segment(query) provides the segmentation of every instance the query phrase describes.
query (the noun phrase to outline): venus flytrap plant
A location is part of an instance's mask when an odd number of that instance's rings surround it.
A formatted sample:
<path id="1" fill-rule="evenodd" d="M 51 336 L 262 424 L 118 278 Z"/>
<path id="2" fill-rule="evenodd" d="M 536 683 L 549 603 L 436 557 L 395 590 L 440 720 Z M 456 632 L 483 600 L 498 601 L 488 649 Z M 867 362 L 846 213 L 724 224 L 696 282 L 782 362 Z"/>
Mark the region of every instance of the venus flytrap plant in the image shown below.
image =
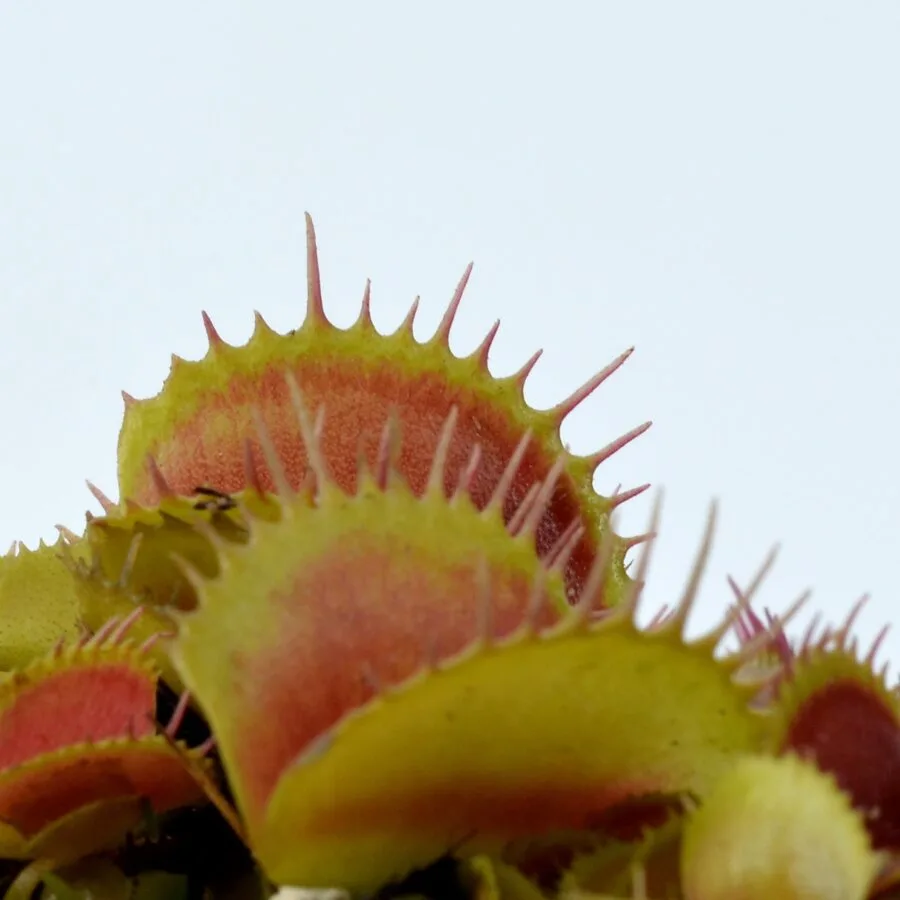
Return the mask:
<path id="1" fill-rule="evenodd" d="M 612 512 L 647 486 L 601 497 L 591 485 L 596 467 L 648 428 L 642 424 L 586 458 L 568 454 L 558 436 L 563 419 L 626 360 L 627 351 L 551 411 L 532 410 L 522 392 L 536 355 L 516 375 L 495 379 L 487 367 L 496 325 L 470 357 L 454 357 L 447 342 L 471 266 L 433 337 L 422 344 L 412 336 L 413 311 L 393 335 L 380 335 L 371 323 L 368 286 L 356 325 L 340 330 L 325 317 L 313 227 L 308 219 L 309 309 L 300 329 L 276 335 L 259 316 L 247 346 L 229 346 L 204 314 L 210 350 L 196 363 L 175 358 L 161 393 L 145 401 L 127 396 L 119 446 L 119 501 L 91 488 L 104 510 L 78 533 L 62 527 L 59 544 L 0 558 L 0 846 L 9 897 L 192 898 L 264 900 L 271 896 L 525 900 L 590 898 L 852 900 L 889 895 L 900 871 L 900 725 L 897 696 L 876 666 L 877 645 L 863 652 L 852 637 L 853 612 L 840 627 L 788 638 L 793 608 L 763 621 L 750 605 L 767 566 L 707 634 L 689 641 L 684 635 L 715 531 L 715 505 L 685 585 L 646 627 L 637 623 L 660 506 L 645 534 L 623 538 L 612 528 Z M 626 555 L 645 543 L 635 569 L 626 569 Z M 732 631 L 740 638 L 736 652 L 723 647 Z"/>

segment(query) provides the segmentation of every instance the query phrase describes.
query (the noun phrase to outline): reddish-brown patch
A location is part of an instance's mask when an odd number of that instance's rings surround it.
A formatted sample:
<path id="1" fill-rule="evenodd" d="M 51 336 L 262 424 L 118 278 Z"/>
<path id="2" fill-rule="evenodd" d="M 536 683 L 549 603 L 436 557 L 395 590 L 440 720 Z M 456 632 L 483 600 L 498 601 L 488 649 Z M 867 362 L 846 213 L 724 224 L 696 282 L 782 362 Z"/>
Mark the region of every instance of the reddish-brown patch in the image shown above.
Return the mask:
<path id="1" fill-rule="evenodd" d="M 649 797 L 635 797 L 608 809 L 591 821 L 591 828 L 616 840 L 626 842 L 638 841 L 648 830 L 661 828 L 676 815 L 684 811 L 681 798 L 654 795 Z"/>
<path id="2" fill-rule="evenodd" d="M 476 567 L 465 563 L 452 567 L 439 559 L 440 547 L 435 547 L 434 558 L 409 558 L 412 550 L 398 538 L 390 545 L 383 535 L 364 532 L 348 534 L 332 553 L 303 566 L 290 590 L 267 598 L 267 612 L 277 624 L 278 641 L 258 652 L 231 659 L 229 667 L 236 695 L 234 709 L 242 711 L 237 729 L 249 738 L 239 743 L 239 770 L 246 774 L 252 804 L 261 809 L 286 767 L 317 737 L 326 732 L 350 711 L 370 701 L 377 691 L 372 679 L 384 685 L 400 683 L 423 669 L 429 659 L 442 660 L 465 649 L 478 634 L 478 613 L 482 588 Z M 499 571 L 491 574 L 491 633 L 496 639 L 507 635 L 522 622 L 533 585 L 522 574 Z M 557 616 L 545 602 L 538 626 L 549 625 Z"/>
<path id="3" fill-rule="evenodd" d="M 126 662 L 106 662 L 61 669 L 16 692 L 11 704 L 0 711 L 0 770 L 26 762 L 33 757 L 75 744 L 126 736 L 141 737 L 154 732 L 152 717 L 155 707 L 155 680 L 150 674 Z"/>
<path id="4" fill-rule="evenodd" d="M 410 784 L 410 792 L 393 794 L 387 804 L 381 794 L 369 799 L 342 798 L 305 827 L 319 837 L 344 837 L 351 842 L 354 836 L 376 833 L 454 832 L 458 835 L 495 835 L 507 840 L 557 832 L 590 832 L 607 811 L 633 797 L 652 792 L 658 785 L 619 782 L 615 785 L 574 780 L 563 771 L 556 776 L 547 778 L 546 773 L 523 773 L 523 778 L 514 784 L 495 779 L 489 781 L 456 779 L 453 783 L 432 783 L 417 790 Z"/>
<path id="5" fill-rule="evenodd" d="M 561 878 L 579 855 L 589 853 L 601 841 L 637 842 L 651 830 L 660 828 L 683 808 L 680 799 L 655 795 L 649 798 L 633 797 L 588 816 L 585 822 L 586 830 L 574 836 L 568 836 L 556 842 L 538 843 L 514 855 L 515 866 L 524 874 L 548 892 L 555 892 Z"/>
<path id="6" fill-rule="evenodd" d="M 351 367 L 345 360 L 328 366 L 327 360 L 311 360 L 292 367 L 311 413 L 325 404 L 321 449 L 335 482 L 349 494 L 356 490 L 360 448 L 371 466 L 375 464 L 384 424 L 393 413 L 400 423 L 401 442 L 397 467 L 417 495 L 424 491 L 441 431 L 454 404 L 460 411 L 447 459 L 444 482 L 448 496 L 453 492 L 476 444 L 480 447 L 480 462 L 469 491 L 477 507 L 484 508 L 524 432 L 505 409 L 428 371 L 406 376 L 395 363 L 383 362 Z M 291 485 L 298 489 L 307 474 L 307 458 L 283 369 L 274 366 L 252 378 L 234 375 L 226 391 L 203 396 L 195 413 L 180 424 L 174 434 L 158 439 L 151 450 L 169 486 L 177 493 L 188 495 L 199 485 L 208 485 L 226 493 L 236 493 L 248 487 L 244 465 L 246 441 L 252 445 L 258 479 L 267 491 L 276 488 L 256 435 L 250 409 L 258 405 Z M 571 522 L 582 516 L 580 501 L 571 477 L 563 472 L 536 532 L 539 553 L 547 552 Z M 505 499 L 504 515 L 508 522 L 534 483 L 545 479 L 555 461 L 534 436 Z M 598 535 L 590 533 L 580 540 L 568 562 L 567 579 L 571 590 L 578 591 L 584 583 L 595 554 Z M 148 506 L 160 501 L 159 491 L 146 471 L 132 498 Z"/>
<path id="7" fill-rule="evenodd" d="M 105 747 L 76 747 L 0 776 L 0 819 L 14 825 L 27 839 L 64 816 L 89 804 L 117 798 L 134 797 L 146 798 L 157 813 L 203 801 L 203 795 L 181 761 L 167 745 L 161 743 L 143 744 L 129 742 Z"/>
<path id="8" fill-rule="evenodd" d="M 877 848 L 900 848 L 900 728 L 896 712 L 888 706 L 886 700 L 864 684 L 848 680 L 830 684 L 811 695 L 795 713 L 783 749 L 812 756 L 822 769 L 833 774 L 841 788 L 848 792 L 857 808 L 873 814 L 867 818 L 867 826 Z"/>
<path id="9" fill-rule="evenodd" d="M 571 867 L 577 857 L 592 850 L 596 844 L 596 837 L 587 833 L 581 836 L 556 843 L 532 846 L 515 857 L 515 867 L 524 875 L 548 894 L 555 894 L 563 876 Z"/>

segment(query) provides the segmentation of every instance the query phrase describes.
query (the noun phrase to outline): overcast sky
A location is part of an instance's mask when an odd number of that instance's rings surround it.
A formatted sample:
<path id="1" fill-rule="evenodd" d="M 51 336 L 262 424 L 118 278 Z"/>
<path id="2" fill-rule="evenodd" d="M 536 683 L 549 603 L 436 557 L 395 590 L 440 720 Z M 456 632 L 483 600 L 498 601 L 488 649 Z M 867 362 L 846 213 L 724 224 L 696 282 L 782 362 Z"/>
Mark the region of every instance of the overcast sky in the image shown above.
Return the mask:
<path id="1" fill-rule="evenodd" d="M 226 341 L 246 340 L 255 307 L 280 331 L 299 325 L 305 309 L 304 209 L 317 220 L 327 313 L 342 326 L 355 320 L 366 277 L 373 279 L 373 317 L 382 331 L 396 327 L 416 293 L 423 295 L 417 334 L 430 334 L 468 261 L 476 268 L 451 341 L 458 353 L 472 350 L 497 316 L 504 320 L 490 364 L 497 375 L 516 370 L 539 346 L 546 349 L 526 392 L 533 405 L 551 406 L 629 345 L 638 349 L 628 364 L 567 422 L 563 436 L 580 453 L 651 417 L 655 427 L 597 472 L 599 491 L 651 481 L 666 490 L 663 528 L 651 576 L 651 603 L 673 600 L 681 588 L 712 496 L 721 499 L 720 529 L 695 628 L 709 623 L 728 598 L 726 573 L 745 581 L 776 540 L 783 550 L 762 599 L 780 610 L 808 585 L 814 604 L 836 619 L 866 590 L 874 595 L 859 628 L 868 637 L 896 614 L 900 552 L 897 397 L 900 380 L 900 3 L 888 2 L 447 4 L 258 2 L 48 3 L 0 4 L 0 378 L 2 407 L 0 543 L 54 538 L 56 522 L 81 530 L 85 508 L 95 509 L 85 477 L 116 495 L 115 456 L 123 389 L 142 397 L 158 391 L 173 352 L 196 359 L 206 349 L 199 311 L 208 309 Z M 622 531 L 641 531 L 650 509 L 646 496 L 623 512 Z M 900 632 L 889 639 L 889 655 L 900 658 Z"/>

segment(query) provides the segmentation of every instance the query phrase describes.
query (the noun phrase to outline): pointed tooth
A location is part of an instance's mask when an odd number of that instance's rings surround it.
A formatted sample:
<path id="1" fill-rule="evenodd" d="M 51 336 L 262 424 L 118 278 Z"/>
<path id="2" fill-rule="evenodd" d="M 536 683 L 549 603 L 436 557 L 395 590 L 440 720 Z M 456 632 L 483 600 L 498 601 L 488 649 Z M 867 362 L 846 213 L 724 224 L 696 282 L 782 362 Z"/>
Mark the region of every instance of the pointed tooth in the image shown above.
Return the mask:
<path id="1" fill-rule="evenodd" d="M 769 551 L 763 561 L 754 574 L 749 585 L 745 590 L 741 591 L 733 580 L 729 575 L 728 579 L 734 593 L 743 598 L 748 607 L 752 602 L 775 563 L 780 549 L 780 545 L 776 544 Z"/>
<path id="2" fill-rule="evenodd" d="M 834 639 L 834 630 L 832 626 L 826 625 L 822 628 L 822 632 L 817 642 L 813 646 L 819 650 L 825 650 Z"/>
<path id="3" fill-rule="evenodd" d="M 59 659 L 62 655 L 65 649 L 67 642 L 66 636 L 64 636 L 58 639 L 51 650 L 50 656 L 55 659 Z"/>
<path id="4" fill-rule="evenodd" d="M 706 568 L 712 547 L 717 518 L 717 504 L 714 500 L 710 505 L 703 537 L 681 599 L 674 609 L 671 624 L 680 628 L 683 633 L 687 620 L 698 596 L 700 584 Z"/>
<path id="5" fill-rule="evenodd" d="M 664 604 L 651 618 L 647 625 L 647 630 L 661 629 L 665 626 L 671 611 L 668 606 Z"/>
<path id="6" fill-rule="evenodd" d="M 269 337 L 277 336 L 277 332 L 269 325 L 259 310 L 254 310 L 253 314 L 254 322 L 253 337 L 258 339 L 262 336 Z"/>
<path id="7" fill-rule="evenodd" d="M 120 616 L 113 616 L 95 631 L 93 635 L 87 634 L 84 636 L 83 643 L 80 641 L 77 646 L 85 646 L 90 642 L 94 647 L 106 643 L 119 626 L 122 620 Z"/>
<path id="8" fill-rule="evenodd" d="M 119 617 L 113 617 L 113 619 L 106 623 L 96 632 L 92 634 L 89 630 L 85 629 L 74 644 L 74 649 L 78 650 L 83 649 L 88 646 L 95 637 L 99 634 L 102 640 L 115 626 L 119 622 Z M 63 647 L 62 654 L 64 654 L 67 648 Z M 72 649 L 71 644 L 68 649 Z"/>
<path id="9" fill-rule="evenodd" d="M 168 557 L 199 596 L 207 585 L 207 579 L 194 564 L 185 557 L 175 551 L 171 551 Z M 177 619 L 178 615 L 178 610 L 167 610 L 167 614 L 171 615 Z M 226 565 L 224 560 L 219 560 L 220 568 L 224 569 Z M 186 617 L 185 621 L 189 623 L 191 617 Z"/>
<path id="10" fill-rule="evenodd" d="M 396 330 L 395 334 L 406 334 L 410 337 L 414 338 L 414 323 L 420 302 L 420 297 L 416 295 L 406 315 Z"/>
<path id="11" fill-rule="evenodd" d="M 152 634 L 143 641 L 139 648 L 140 654 L 147 654 L 160 641 L 166 639 L 173 639 L 177 636 L 177 632 L 173 631 L 160 631 Z"/>
<path id="12" fill-rule="evenodd" d="M 821 612 L 817 612 L 812 617 L 798 645 L 797 656 L 807 653 L 812 646 L 815 633 L 821 623 Z"/>
<path id="13" fill-rule="evenodd" d="M 807 589 L 790 605 L 787 611 L 777 617 L 782 629 L 786 630 L 787 626 L 799 613 L 805 606 L 812 595 L 812 589 Z"/>
<path id="14" fill-rule="evenodd" d="M 496 485 L 486 508 L 493 509 L 503 512 L 509 491 L 527 451 L 533 433 L 528 428 L 520 439 Z"/>
<path id="15" fill-rule="evenodd" d="M 585 528 L 580 520 L 576 518 L 562 532 L 548 551 L 543 561 L 546 566 L 553 570 L 562 572 L 568 564 L 571 555 L 578 543 L 583 537 L 585 533 Z"/>
<path id="16" fill-rule="evenodd" d="M 654 547 L 660 524 L 664 493 L 660 487 L 657 491 L 651 511 L 648 527 L 646 533 L 655 536 L 644 544 L 644 549 L 639 559 L 635 573 L 629 590 L 621 603 L 629 612 L 633 621 L 636 620 L 639 605 L 647 577 Z M 612 523 L 608 526 L 612 531 Z M 673 612 L 669 612 L 670 619 Z"/>
<path id="17" fill-rule="evenodd" d="M 539 524 L 544 515 L 566 465 L 568 454 L 562 453 L 557 458 L 540 488 L 534 503 L 525 518 L 518 533 L 527 533 L 535 535 Z"/>
<path id="18" fill-rule="evenodd" d="M 152 454 L 148 454 L 146 458 L 145 465 L 152 482 L 160 499 L 174 497 L 175 493 L 168 483 L 155 458 Z"/>
<path id="19" fill-rule="evenodd" d="M 603 608 L 602 603 L 616 541 L 614 531 L 609 529 L 603 534 L 598 551 L 582 590 L 572 608 L 569 618 L 574 626 L 585 624 L 590 620 L 593 612 Z"/>
<path id="20" fill-rule="evenodd" d="M 366 331 L 375 329 L 371 315 L 371 280 L 367 278 L 365 286 L 359 315 L 355 326 Z"/>
<path id="21" fill-rule="evenodd" d="M 177 732 L 182 725 L 191 701 L 191 695 L 189 690 L 184 690 L 181 694 L 178 700 L 175 708 L 164 730 L 167 736 L 173 739 L 176 737 Z"/>
<path id="22" fill-rule="evenodd" d="M 779 552 L 779 545 L 775 544 L 770 550 L 753 576 L 747 590 L 742 590 L 730 574 L 726 579 L 736 599 L 736 604 L 730 611 L 725 621 L 732 623 L 726 627 L 724 623 L 719 631 L 714 632 L 716 645 L 723 638 L 726 630 L 733 629 L 737 635 L 740 644 L 745 645 L 761 632 L 768 632 L 784 664 L 789 665 L 793 654 L 788 641 L 781 631 L 780 623 L 774 631 L 770 615 L 770 625 L 766 626 L 752 608 L 752 602 L 772 568 Z"/>
<path id="23" fill-rule="evenodd" d="M 329 324 L 324 310 L 316 236 L 313 221 L 309 213 L 305 213 L 306 227 L 307 257 L 307 284 L 308 288 L 306 321 L 309 326 L 321 326 Z"/>
<path id="24" fill-rule="evenodd" d="M 609 498 L 608 503 L 610 511 L 615 510 L 626 502 L 639 496 L 651 487 L 651 483 L 645 483 L 623 492 L 619 492 L 618 487 L 616 492 Z"/>
<path id="25" fill-rule="evenodd" d="M 248 840 L 242 819 L 238 814 L 230 799 L 223 794 L 214 777 L 198 761 L 216 742 L 210 738 L 197 748 L 189 750 L 166 733 L 164 729 L 159 733 L 174 753 L 178 756 L 188 772 L 240 841 L 246 844 Z"/>
<path id="26" fill-rule="evenodd" d="M 375 463 L 374 474 L 377 485 L 381 490 L 385 490 L 395 469 L 401 446 L 401 431 L 399 415 L 395 407 L 392 407 L 382 429 Z"/>
<path id="27" fill-rule="evenodd" d="M 736 601 L 728 610 L 729 617 L 733 612 L 733 628 L 741 644 L 748 642 L 764 627 L 762 622 L 750 606 L 747 594 L 742 591 L 730 574 L 726 579 L 731 589 Z"/>
<path id="28" fill-rule="evenodd" d="M 78 543 L 82 538 L 64 525 L 57 524 L 55 527 L 58 532 L 68 545 Z"/>
<path id="29" fill-rule="evenodd" d="M 771 634 L 764 630 L 749 642 L 738 650 L 736 657 L 744 662 L 749 662 L 763 650 L 771 640 Z M 797 598 L 784 614 L 778 617 L 782 629 L 786 629 L 787 624 L 793 619 L 808 601 L 812 594 L 811 590 L 807 590 Z M 729 623 L 729 628 L 733 626 Z"/>
<path id="30" fill-rule="evenodd" d="M 138 605 L 132 612 L 125 616 L 113 632 L 111 632 L 109 639 L 109 643 L 113 645 L 120 645 L 125 639 L 128 632 L 142 616 L 144 612 L 144 607 Z"/>
<path id="31" fill-rule="evenodd" d="M 459 408 L 454 405 L 446 418 L 439 436 L 426 486 L 426 493 L 443 499 L 445 495 L 445 481 L 449 452 L 458 418 Z"/>
<path id="32" fill-rule="evenodd" d="M 640 534 L 631 536 L 627 538 L 623 538 L 621 542 L 625 549 L 629 550 L 641 545 L 649 542 L 658 535 L 653 532 L 645 532 Z"/>
<path id="33" fill-rule="evenodd" d="M 470 262 L 466 268 L 455 290 L 447 309 L 440 322 L 432 339 L 433 342 L 449 346 L 449 338 L 451 329 L 459 308 L 464 292 L 472 272 L 474 263 Z"/>
<path id="34" fill-rule="evenodd" d="M 772 646 L 774 651 L 784 666 L 790 666 L 793 661 L 793 651 L 782 623 L 779 617 L 772 615 L 767 608 L 766 613 L 768 622 L 768 626 L 772 639 Z"/>
<path id="35" fill-rule="evenodd" d="M 635 348 L 631 347 L 620 355 L 608 365 L 589 379 L 568 397 L 548 412 L 556 422 L 561 424 L 563 420 L 613 374 L 617 371 L 632 354 Z"/>
<path id="36" fill-rule="evenodd" d="M 481 343 L 472 354 L 470 358 L 476 361 L 480 368 L 487 370 L 490 351 L 499 329 L 501 323 L 498 318 L 494 323 Z"/>
<path id="37" fill-rule="evenodd" d="M 882 644 L 890 631 L 891 625 L 888 623 L 881 628 L 873 642 L 865 658 L 865 664 L 874 669 L 875 658 Z"/>
<path id="38" fill-rule="evenodd" d="M 326 408 L 324 402 L 316 411 L 315 419 L 313 425 L 313 436 L 315 443 L 319 446 L 321 445 L 322 437 L 324 430 Z"/>
<path id="39" fill-rule="evenodd" d="M 129 546 L 116 583 L 118 587 L 125 589 L 129 583 L 144 536 L 142 532 L 135 532 L 129 542 Z"/>
<path id="40" fill-rule="evenodd" d="M 90 481 L 86 481 L 86 485 L 91 493 L 101 506 L 107 515 L 112 514 L 116 509 L 116 504 L 111 501 L 101 490 Z"/>
<path id="41" fill-rule="evenodd" d="M 546 587 L 549 574 L 548 570 L 539 570 L 534 580 L 521 625 L 515 637 L 536 636 L 538 632 L 538 626 L 546 601 Z"/>
<path id="42" fill-rule="evenodd" d="M 201 314 L 204 327 L 208 340 L 210 349 L 215 350 L 225 345 L 225 343 L 217 331 L 208 313 L 204 309 Z"/>
<path id="43" fill-rule="evenodd" d="M 261 497 L 265 494 L 265 490 L 260 479 L 255 460 L 252 443 L 248 438 L 244 443 L 243 460 L 243 466 L 246 484 L 248 488 Z"/>
<path id="44" fill-rule="evenodd" d="M 286 378 L 294 411 L 307 452 L 308 465 L 314 473 L 319 491 L 323 492 L 331 482 L 328 468 L 315 427 L 310 421 L 297 380 L 292 372 L 288 372 Z"/>
<path id="45" fill-rule="evenodd" d="M 507 529 L 510 535 L 515 537 L 519 534 L 528 515 L 535 503 L 541 487 L 541 482 L 534 482 L 527 491 L 507 524 Z"/>
<path id="46" fill-rule="evenodd" d="M 258 407 L 254 405 L 250 410 L 259 442 L 268 469 L 274 483 L 276 493 L 283 499 L 287 499 L 293 495 L 293 489 L 290 484 L 268 428 Z"/>
<path id="47" fill-rule="evenodd" d="M 853 605 L 844 622 L 837 631 L 835 635 L 835 639 L 838 647 L 845 650 L 852 629 L 855 622 L 859 615 L 870 599 L 869 595 L 863 595 Z"/>
<path id="48" fill-rule="evenodd" d="M 646 432 L 652 425 L 652 421 L 648 421 L 630 430 L 608 444 L 603 448 L 587 457 L 587 463 L 593 471 L 602 463 L 609 459 L 617 452 Z"/>
<path id="49" fill-rule="evenodd" d="M 475 444 L 472 448 L 468 461 L 465 466 L 461 471 L 452 499 L 455 500 L 459 497 L 470 494 L 471 488 L 481 460 L 482 449 L 480 444 Z"/>
<path id="50" fill-rule="evenodd" d="M 533 354 L 519 370 L 510 376 L 508 380 L 517 385 L 520 391 L 524 391 L 525 384 L 529 376 L 537 363 L 543 354 L 543 349 L 539 349 Z"/>
<path id="51" fill-rule="evenodd" d="M 138 403 L 135 397 L 122 389 L 121 394 L 124 404 L 126 411 L 131 407 Z"/>

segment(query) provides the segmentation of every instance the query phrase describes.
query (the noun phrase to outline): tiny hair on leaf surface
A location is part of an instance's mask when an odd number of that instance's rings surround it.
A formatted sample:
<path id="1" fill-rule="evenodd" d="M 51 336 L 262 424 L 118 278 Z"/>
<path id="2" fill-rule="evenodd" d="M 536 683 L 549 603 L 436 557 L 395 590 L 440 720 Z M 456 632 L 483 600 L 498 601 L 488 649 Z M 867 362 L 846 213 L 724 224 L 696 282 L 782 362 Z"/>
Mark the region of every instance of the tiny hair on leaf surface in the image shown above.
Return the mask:
<path id="1" fill-rule="evenodd" d="M 390 335 L 374 329 L 368 283 L 355 324 L 338 329 L 325 314 L 315 230 L 306 216 L 307 308 L 297 329 L 277 335 L 257 312 L 253 334 L 244 346 L 230 346 L 202 312 L 209 348 L 198 362 L 174 357 L 159 394 L 139 401 L 127 393 L 118 442 L 116 499 L 88 482 L 96 507 L 78 529 L 60 525 L 56 544 L 16 545 L 0 561 L 0 892 L 7 900 L 288 900 L 873 900 L 900 895 L 900 694 L 878 657 L 885 632 L 863 649 L 854 634 L 861 601 L 834 625 L 814 619 L 804 634 L 794 632 L 794 618 L 810 595 L 778 609 L 756 606 L 774 550 L 747 585 L 714 585 L 724 600 L 710 628 L 688 638 L 716 527 L 715 502 L 683 587 L 667 584 L 664 609 L 645 609 L 651 549 L 660 527 L 661 493 L 642 534 L 620 534 L 613 516 L 648 484 L 602 496 L 593 486 L 597 467 L 647 430 L 647 421 L 580 457 L 562 445 L 563 421 L 626 362 L 628 348 L 551 409 L 535 409 L 524 400 L 525 383 L 540 353 L 507 378 L 494 376 L 487 364 L 499 322 L 467 357 L 450 352 L 450 334 L 473 268 L 467 267 L 432 337 L 422 342 L 412 333 L 416 307 Z"/>

